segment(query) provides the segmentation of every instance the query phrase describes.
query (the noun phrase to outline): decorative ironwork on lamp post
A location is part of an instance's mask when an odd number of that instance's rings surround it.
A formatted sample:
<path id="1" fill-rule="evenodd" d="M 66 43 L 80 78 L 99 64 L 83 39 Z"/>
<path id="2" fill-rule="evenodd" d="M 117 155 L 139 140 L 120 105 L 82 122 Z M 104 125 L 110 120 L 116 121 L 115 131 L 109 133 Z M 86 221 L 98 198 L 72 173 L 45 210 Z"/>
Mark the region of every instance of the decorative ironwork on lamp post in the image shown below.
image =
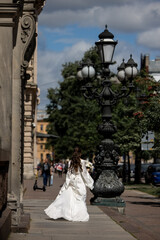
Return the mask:
<path id="1" fill-rule="evenodd" d="M 94 88 L 91 80 L 95 75 L 95 71 L 93 65 L 90 61 L 83 63 L 81 67 L 77 70 L 77 74 L 78 78 L 83 79 L 84 83 L 81 89 L 85 98 L 92 99 L 97 99 L 99 103 L 101 108 L 102 122 L 98 128 L 99 133 L 104 137 L 99 146 L 95 158 L 95 180 L 93 192 L 94 196 L 91 200 L 91 204 L 102 205 L 107 205 L 124 206 L 124 201 L 120 197 L 124 190 L 123 184 L 117 176 L 116 174 L 116 170 L 119 159 L 118 148 L 114 143 L 112 136 L 116 131 L 116 128 L 112 122 L 112 107 L 117 101 L 117 100 L 130 94 L 130 93 L 134 86 L 132 82 L 133 78 L 137 73 L 137 64 L 133 60 L 131 55 L 130 58 L 125 65 L 124 60 L 118 69 L 118 73 L 117 75 L 122 84 L 121 92 L 115 92 L 111 89 L 110 72 L 109 65 L 114 63 L 112 61 L 114 51 L 117 41 L 113 41 L 114 35 L 108 31 L 107 27 L 99 36 L 99 41 L 95 43 L 98 48 L 100 54 L 102 66 L 102 84 L 98 88 Z"/>

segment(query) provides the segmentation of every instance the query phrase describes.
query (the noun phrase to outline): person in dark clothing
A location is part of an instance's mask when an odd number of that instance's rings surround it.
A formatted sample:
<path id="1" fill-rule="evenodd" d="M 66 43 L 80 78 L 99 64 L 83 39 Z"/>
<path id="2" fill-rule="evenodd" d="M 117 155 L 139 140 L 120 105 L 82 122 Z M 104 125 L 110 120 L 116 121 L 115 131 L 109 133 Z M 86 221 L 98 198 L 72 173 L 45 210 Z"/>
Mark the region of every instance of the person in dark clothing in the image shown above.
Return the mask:
<path id="1" fill-rule="evenodd" d="M 48 178 L 50 177 L 50 164 L 48 163 L 48 159 L 46 158 L 44 163 L 43 164 L 42 169 L 43 183 L 44 187 L 48 186 L 47 185 Z"/>

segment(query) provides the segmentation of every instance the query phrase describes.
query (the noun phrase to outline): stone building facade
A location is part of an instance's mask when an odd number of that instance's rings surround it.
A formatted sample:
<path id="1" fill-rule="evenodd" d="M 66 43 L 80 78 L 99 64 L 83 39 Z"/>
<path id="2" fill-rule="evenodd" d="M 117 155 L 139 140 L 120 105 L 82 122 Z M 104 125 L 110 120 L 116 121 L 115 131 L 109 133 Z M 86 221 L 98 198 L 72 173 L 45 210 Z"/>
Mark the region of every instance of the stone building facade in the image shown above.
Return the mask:
<path id="1" fill-rule="evenodd" d="M 37 86 L 37 75 L 36 71 L 37 67 L 36 61 L 37 63 L 37 51 L 35 50 L 34 54 L 30 62 L 29 67 L 27 72 L 30 72 L 30 79 L 27 81 L 24 92 L 24 174 L 23 174 L 25 179 L 28 179 L 33 178 L 34 174 L 34 169 L 35 169 L 37 165 L 36 156 L 37 149 L 36 140 L 36 132 L 37 126 L 36 121 L 37 123 L 37 112 L 38 96 L 40 91 L 38 87 Z"/>
<path id="2" fill-rule="evenodd" d="M 37 87 L 35 80 L 33 76 L 34 70 L 34 63 L 31 61 L 36 61 L 35 57 L 35 53 L 37 37 L 37 30 L 38 16 L 41 12 L 45 3 L 45 0 L 0 0 L 0 55 L 1 59 L 0 68 L 0 123 L 1 121 L 0 130 L 0 215 L 0 234 L 2 239 L 7 239 L 7 233 L 10 229 L 10 218 L 12 230 L 16 229 L 20 229 L 21 219 L 23 212 L 22 199 L 23 201 L 23 188 L 24 156 L 26 159 L 25 161 L 31 162 L 28 158 L 28 153 L 34 152 L 30 145 L 24 147 L 27 141 L 27 137 L 31 137 L 34 142 L 31 132 L 33 129 L 32 125 L 35 121 L 35 115 Z M 7 224 L 7 231 L 5 231 L 5 221 Z M 24 134 L 24 130 L 30 132 L 30 133 Z M 27 111 L 31 112 L 27 115 Z"/>
<path id="3" fill-rule="evenodd" d="M 160 57 L 156 57 L 155 60 L 150 60 L 150 58 L 149 54 L 144 54 L 146 55 L 141 55 L 141 69 L 145 68 L 146 70 L 149 74 L 151 76 L 157 81 L 160 81 Z"/>
<path id="4" fill-rule="evenodd" d="M 48 139 L 52 139 L 53 142 L 53 138 L 56 142 L 57 136 L 50 134 L 47 133 L 47 129 L 48 123 L 45 119 L 40 119 L 42 120 L 37 120 L 37 153 L 37 162 L 40 163 L 40 162 L 42 163 L 46 158 L 54 162 L 55 158 L 54 146 L 46 147 L 46 146 Z"/>
<path id="5" fill-rule="evenodd" d="M 45 110 L 40 110 L 40 108 L 37 112 L 37 117 L 36 134 L 36 139 L 37 155 L 36 160 L 37 158 L 37 164 L 42 163 L 46 158 L 50 161 L 55 161 L 55 154 L 54 145 L 59 137 L 55 135 L 51 134 L 48 134 L 48 130 L 47 129 L 49 124 L 48 119 L 49 116 L 48 115 Z M 47 144 L 48 140 L 52 142 L 52 146 L 50 145 L 49 147 Z"/>

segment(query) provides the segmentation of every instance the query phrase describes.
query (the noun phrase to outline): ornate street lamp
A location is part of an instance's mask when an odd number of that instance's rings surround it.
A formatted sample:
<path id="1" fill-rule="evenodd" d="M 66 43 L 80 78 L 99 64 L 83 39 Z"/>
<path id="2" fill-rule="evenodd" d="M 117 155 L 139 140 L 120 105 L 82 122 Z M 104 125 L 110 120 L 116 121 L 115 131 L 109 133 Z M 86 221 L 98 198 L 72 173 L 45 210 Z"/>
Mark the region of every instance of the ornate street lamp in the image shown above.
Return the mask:
<path id="1" fill-rule="evenodd" d="M 100 55 L 101 61 L 103 65 L 108 67 L 108 65 L 113 64 L 112 61 L 113 56 L 115 47 L 117 45 L 118 41 L 114 41 L 114 39 L 113 41 L 114 35 L 108 31 L 107 26 L 106 24 L 106 29 L 99 35 L 99 39 L 101 39 L 95 43 L 98 48 Z"/>
<path id="2" fill-rule="evenodd" d="M 112 136 L 116 131 L 116 128 L 112 122 L 112 107 L 117 101 L 119 99 L 126 96 L 130 93 L 133 88 L 133 84 L 132 81 L 134 76 L 135 78 L 137 71 L 137 64 L 133 62 L 132 55 L 126 64 L 123 62 L 118 69 L 118 76 L 122 84 L 121 90 L 118 92 L 114 92 L 111 88 L 111 82 L 109 78 L 110 74 L 109 65 L 114 63 L 112 61 L 115 47 L 118 42 L 113 40 L 114 36 L 113 34 L 109 32 L 106 27 L 103 33 L 98 36 L 100 40 L 95 43 L 98 48 L 101 59 L 102 67 L 102 76 L 101 74 L 102 82 L 98 88 L 94 88 L 91 80 L 95 75 L 95 71 L 92 62 L 83 63 L 81 67 L 78 71 L 78 75 L 81 79 L 83 78 L 84 84 L 81 89 L 85 98 L 93 99 L 97 99 L 100 105 L 102 114 L 102 123 L 99 125 L 98 130 L 101 135 L 103 135 L 103 139 L 98 147 L 95 157 L 94 188 L 92 191 L 94 196 L 91 200 L 91 204 L 98 205 L 104 205 L 120 207 L 124 207 L 125 205 L 124 201 L 120 197 L 124 190 L 123 184 L 117 176 L 116 171 L 119 158 L 118 150 L 118 146 L 115 145 Z M 102 88 L 102 91 L 98 90 Z"/>

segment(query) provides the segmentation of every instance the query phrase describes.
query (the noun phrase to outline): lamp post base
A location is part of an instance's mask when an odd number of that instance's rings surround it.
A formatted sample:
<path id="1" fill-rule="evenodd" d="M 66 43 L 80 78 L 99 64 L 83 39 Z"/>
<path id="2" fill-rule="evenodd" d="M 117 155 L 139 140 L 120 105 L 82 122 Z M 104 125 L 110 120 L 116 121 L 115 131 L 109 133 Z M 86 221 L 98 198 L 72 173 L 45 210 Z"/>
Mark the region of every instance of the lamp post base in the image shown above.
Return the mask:
<path id="1" fill-rule="evenodd" d="M 110 198 L 106 198 L 100 197 L 94 198 L 94 197 L 90 199 L 90 201 L 91 205 L 104 206 L 110 207 L 117 210 L 121 213 L 124 214 L 125 210 L 125 207 L 126 205 L 124 200 L 118 196 L 119 197 Z"/>
<path id="2" fill-rule="evenodd" d="M 95 179 L 94 188 L 92 191 L 95 197 L 94 196 L 95 200 L 97 197 L 108 198 L 115 198 L 120 196 L 124 191 L 124 186 L 122 182 L 117 176 L 115 170 L 109 169 L 105 169 L 107 170 L 102 170 L 102 171 L 98 177 L 99 178 Z"/>

